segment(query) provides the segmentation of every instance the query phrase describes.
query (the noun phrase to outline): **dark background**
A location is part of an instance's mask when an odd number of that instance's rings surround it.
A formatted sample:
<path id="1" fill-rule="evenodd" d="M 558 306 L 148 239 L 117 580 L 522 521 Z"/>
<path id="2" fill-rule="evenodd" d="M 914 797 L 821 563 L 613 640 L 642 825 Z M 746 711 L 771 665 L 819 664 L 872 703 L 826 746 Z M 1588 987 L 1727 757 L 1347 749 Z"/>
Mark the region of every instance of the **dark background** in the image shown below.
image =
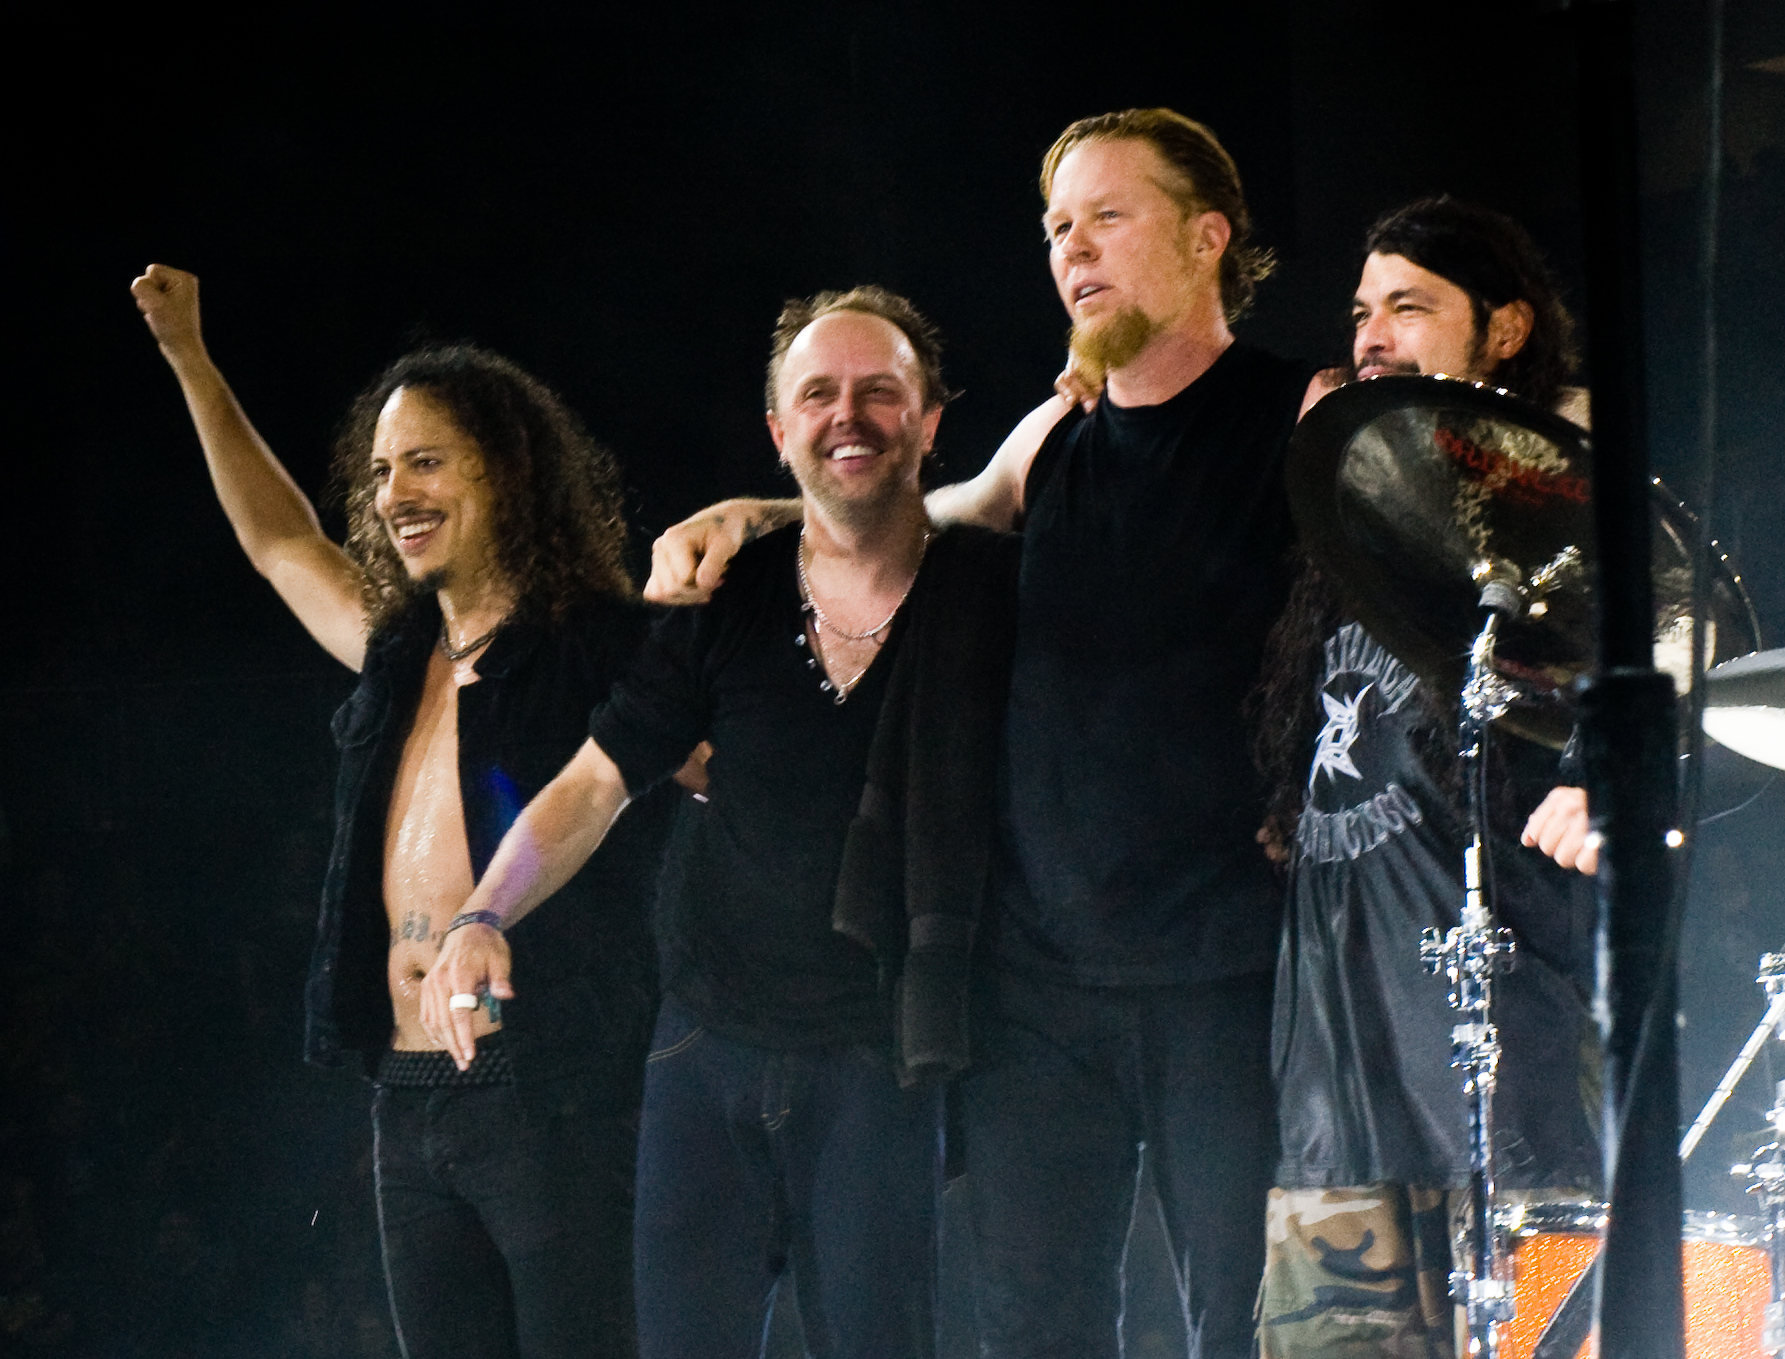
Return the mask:
<path id="1" fill-rule="evenodd" d="M 126 40 L 74 25 L 13 43 L 14 65 L 40 92 L 13 112 L 6 226 L 10 394 L 4 506 L 5 647 L 0 666 L 0 888 L 6 1112 L 0 1126 L 0 1344 L 8 1353 L 128 1356 L 393 1354 L 377 1268 L 364 1083 L 298 1063 L 302 980 L 329 834 L 330 712 L 350 687 L 246 565 L 213 498 L 179 396 L 126 291 L 151 259 L 201 274 L 209 345 L 259 427 L 307 490 L 320 492 L 332 428 L 358 386 L 416 340 L 471 338 L 509 354 L 560 389 L 625 463 L 638 544 L 718 495 L 780 488 L 760 414 L 766 333 L 784 296 L 872 280 L 911 294 L 945 330 L 957 401 L 942 427 L 942 476 L 972 475 L 1015 420 L 1047 394 L 1065 333 L 1038 231 L 1037 158 L 1070 119 L 1115 107 L 1166 103 L 1212 124 L 1241 164 L 1262 239 L 1283 261 L 1243 336 L 1327 362 L 1343 356 L 1362 229 L 1385 207 L 1445 189 L 1509 210 L 1529 225 L 1580 302 L 1572 59 L 1562 22 L 1527 5 L 1308 4 L 1048 9 L 843 1 L 706 10 L 667 3 L 581 20 L 367 22 L 250 38 L 146 24 Z M 1718 290 L 1720 458 L 1714 524 L 1746 572 L 1770 639 L 1785 640 L 1785 320 L 1785 22 L 1769 0 L 1729 0 L 1725 162 Z M 1700 500 L 1706 0 L 1670 0 L 1644 9 L 1640 69 L 1652 457 L 1683 496 Z M 1706 831 L 1687 930 L 1683 1101 L 1692 1113 L 1763 1008 L 1751 975 L 1760 950 L 1785 947 L 1785 796 L 1775 787 Z M 1770 1098 L 1757 1074 L 1688 1168 L 1689 1200 L 1702 1208 L 1742 1208 L 1726 1172 Z M 1162 1261 L 1138 1245 L 1130 1353 L 1167 1353 L 1173 1323 Z M 964 1333 L 952 1254 L 950 1344 Z"/>

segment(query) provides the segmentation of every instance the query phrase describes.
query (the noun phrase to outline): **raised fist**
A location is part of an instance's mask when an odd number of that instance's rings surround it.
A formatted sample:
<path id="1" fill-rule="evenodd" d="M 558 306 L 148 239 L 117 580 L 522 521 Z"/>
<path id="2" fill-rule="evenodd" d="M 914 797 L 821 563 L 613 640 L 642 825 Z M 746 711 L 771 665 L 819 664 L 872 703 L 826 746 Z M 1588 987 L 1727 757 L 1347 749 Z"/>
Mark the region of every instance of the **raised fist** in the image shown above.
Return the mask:
<path id="1" fill-rule="evenodd" d="M 160 264 L 152 264 L 131 284 L 131 292 L 160 348 L 171 359 L 176 354 L 202 349 L 198 293 L 199 281 L 195 275 Z"/>

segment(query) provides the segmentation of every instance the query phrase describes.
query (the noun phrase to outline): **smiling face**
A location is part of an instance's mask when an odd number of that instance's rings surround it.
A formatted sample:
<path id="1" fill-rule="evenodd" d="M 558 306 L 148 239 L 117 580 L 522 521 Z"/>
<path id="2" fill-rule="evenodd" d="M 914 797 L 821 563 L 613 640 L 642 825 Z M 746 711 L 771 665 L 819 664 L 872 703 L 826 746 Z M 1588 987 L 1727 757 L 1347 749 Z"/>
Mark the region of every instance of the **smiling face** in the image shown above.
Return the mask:
<path id="1" fill-rule="evenodd" d="M 1075 147 L 1062 158 L 1053 176 L 1044 224 L 1057 291 L 1074 324 L 1074 349 L 1110 368 L 1119 368 L 1141 350 L 1152 337 L 1211 300 L 1220 305 L 1219 261 L 1230 234 L 1226 219 L 1217 212 L 1188 212 L 1166 187 L 1183 179 L 1149 141 L 1124 138 L 1090 140 Z"/>
<path id="2" fill-rule="evenodd" d="M 1469 295 L 1463 288 L 1399 255 L 1373 253 L 1367 257 L 1352 307 L 1354 327 L 1353 363 L 1360 378 L 1389 373 L 1442 374 L 1479 380 L 1485 378 L 1483 339 Z"/>
<path id="3" fill-rule="evenodd" d="M 371 455 L 375 510 L 412 581 L 425 589 L 437 590 L 461 584 L 492 569 L 494 495 L 479 448 L 440 405 L 419 389 L 397 388 L 378 416 Z"/>
<path id="4" fill-rule="evenodd" d="M 780 368 L 776 407 L 768 413 L 769 426 L 779 452 L 806 496 L 842 522 L 865 526 L 876 521 L 903 497 L 920 497 L 919 475 L 922 459 L 932 446 L 942 410 L 924 407 L 921 368 L 910 343 L 898 327 L 877 315 L 845 310 L 824 314 L 801 331 L 789 347 Z"/>
<path id="5" fill-rule="evenodd" d="M 1372 253 L 1367 257 L 1352 308 L 1354 327 L 1353 363 L 1357 376 L 1364 379 L 1386 373 L 1441 374 L 1478 381 L 1490 380 L 1504 362 L 1520 352 L 1531 335 L 1535 314 L 1532 304 L 1519 298 L 1488 311 L 1484 322 L 1475 309 L 1469 293 L 1455 283 L 1396 254 Z"/>

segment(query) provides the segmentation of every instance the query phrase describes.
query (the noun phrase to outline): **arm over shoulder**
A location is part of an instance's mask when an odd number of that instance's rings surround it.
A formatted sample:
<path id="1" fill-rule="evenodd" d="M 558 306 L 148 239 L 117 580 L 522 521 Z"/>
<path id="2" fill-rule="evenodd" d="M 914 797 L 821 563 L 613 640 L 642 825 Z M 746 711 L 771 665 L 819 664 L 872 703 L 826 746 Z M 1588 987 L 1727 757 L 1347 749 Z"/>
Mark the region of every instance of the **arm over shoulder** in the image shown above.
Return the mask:
<path id="1" fill-rule="evenodd" d="M 1005 531 L 1013 529 L 1025 508 L 1024 489 L 1033 460 L 1050 432 L 1074 407 L 1056 394 L 1029 413 L 1010 433 L 982 472 L 970 480 L 936 489 L 925 500 L 931 518 L 940 523 L 970 523 Z"/>
<path id="2" fill-rule="evenodd" d="M 364 662 L 370 626 L 363 601 L 364 573 L 341 548 L 326 537 L 312 505 L 249 420 L 203 344 L 198 301 L 198 279 L 189 273 L 153 263 L 131 286 L 132 296 L 182 389 L 221 506 L 255 570 L 267 579 L 313 637 L 341 662 L 358 671 Z"/>

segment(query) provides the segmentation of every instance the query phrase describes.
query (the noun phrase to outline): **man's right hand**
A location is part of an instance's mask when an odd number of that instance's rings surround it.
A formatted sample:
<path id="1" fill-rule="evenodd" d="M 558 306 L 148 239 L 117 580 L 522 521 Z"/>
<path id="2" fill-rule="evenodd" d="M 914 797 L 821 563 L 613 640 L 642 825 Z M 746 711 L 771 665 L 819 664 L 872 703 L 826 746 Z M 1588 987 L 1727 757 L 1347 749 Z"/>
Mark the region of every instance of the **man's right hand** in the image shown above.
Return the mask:
<path id="1" fill-rule="evenodd" d="M 161 350 L 169 359 L 203 352 L 199 303 L 199 281 L 195 275 L 160 264 L 152 264 L 131 284 L 131 293 Z"/>
<path id="2" fill-rule="evenodd" d="M 369 629 L 364 602 L 365 572 L 326 536 L 310 502 L 254 428 L 205 349 L 200 328 L 199 281 L 193 274 L 153 263 L 131 284 L 131 293 L 182 390 L 222 509 L 255 570 L 267 579 L 310 634 L 334 656 L 356 671 L 363 665 Z"/>
<path id="3" fill-rule="evenodd" d="M 421 1022 L 431 1037 L 445 1048 L 460 1071 L 466 1070 L 476 1055 L 474 1009 L 454 1007 L 453 996 L 474 997 L 482 1006 L 484 994 L 506 1002 L 516 995 L 510 982 L 511 954 L 503 933 L 486 924 L 475 923 L 447 932 L 438 958 L 422 982 L 420 994 Z"/>
<path id="4" fill-rule="evenodd" d="M 758 536 L 798 519 L 800 502 L 742 499 L 722 501 L 670 528 L 652 544 L 652 572 L 642 594 L 651 603 L 671 605 L 694 605 L 706 603 L 723 580 L 726 567 L 740 549 Z"/>

